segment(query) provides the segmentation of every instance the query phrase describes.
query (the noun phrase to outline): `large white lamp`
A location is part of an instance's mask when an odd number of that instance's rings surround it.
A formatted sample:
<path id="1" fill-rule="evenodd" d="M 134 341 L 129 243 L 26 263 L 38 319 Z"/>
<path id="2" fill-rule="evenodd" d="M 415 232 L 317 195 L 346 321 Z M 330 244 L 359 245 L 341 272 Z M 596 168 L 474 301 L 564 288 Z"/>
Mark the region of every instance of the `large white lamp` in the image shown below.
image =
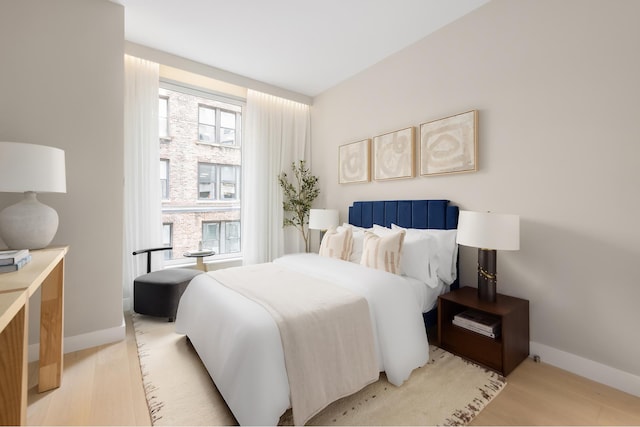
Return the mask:
<path id="1" fill-rule="evenodd" d="M 65 152 L 57 148 L 33 144 L 10 142 L 0 142 L 0 192 L 24 192 L 23 200 L 0 211 L 0 237 L 11 249 L 37 249 L 47 247 L 55 236 L 58 226 L 58 214 L 54 209 L 38 201 L 35 193 L 50 192 L 66 193 Z"/>
<path id="2" fill-rule="evenodd" d="M 339 214 L 338 210 L 332 209 L 310 209 L 309 218 L 309 229 L 321 230 L 320 235 L 320 240 L 322 240 L 325 231 L 333 227 L 338 226 L 339 222 Z"/>
<path id="3" fill-rule="evenodd" d="M 457 237 L 457 243 L 465 246 L 478 247 L 478 297 L 484 301 L 495 302 L 497 293 L 496 250 L 519 250 L 520 241 L 519 224 L 519 216 L 515 215 L 484 212 L 460 211 L 458 220 Z"/>

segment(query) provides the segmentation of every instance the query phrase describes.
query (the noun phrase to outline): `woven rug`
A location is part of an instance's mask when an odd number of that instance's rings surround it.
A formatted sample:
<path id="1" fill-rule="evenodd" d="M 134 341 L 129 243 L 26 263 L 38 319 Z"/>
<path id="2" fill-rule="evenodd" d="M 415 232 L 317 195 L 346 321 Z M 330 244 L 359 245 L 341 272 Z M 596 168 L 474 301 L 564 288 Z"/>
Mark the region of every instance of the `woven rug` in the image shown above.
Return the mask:
<path id="1" fill-rule="evenodd" d="M 307 425 L 466 425 L 507 385 L 505 378 L 431 345 L 429 363 L 413 372 L 409 380 L 400 387 L 390 385 L 383 373 L 378 381 L 366 387 L 359 392 L 333 403 L 309 421 Z M 197 425 L 237 425 L 236 421 L 223 400 L 194 349 L 184 336 L 174 333 L 174 324 L 165 320 L 132 314 L 145 391 L 153 425 L 172 425 L 176 426 Z M 289 409 L 281 418 L 280 425 L 291 425 L 293 420 Z"/>

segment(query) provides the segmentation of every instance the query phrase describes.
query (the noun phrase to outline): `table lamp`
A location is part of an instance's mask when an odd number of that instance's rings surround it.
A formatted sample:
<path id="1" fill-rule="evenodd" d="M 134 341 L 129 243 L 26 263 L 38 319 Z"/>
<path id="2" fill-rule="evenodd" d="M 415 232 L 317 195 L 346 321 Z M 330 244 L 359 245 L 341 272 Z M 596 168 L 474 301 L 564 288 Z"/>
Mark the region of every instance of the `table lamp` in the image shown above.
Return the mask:
<path id="1" fill-rule="evenodd" d="M 338 226 L 339 222 L 339 214 L 338 210 L 332 209 L 311 209 L 309 216 L 309 229 L 313 229 L 320 230 L 320 240 L 321 242 L 325 232 L 330 228 Z"/>
<path id="2" fill-rule="evenodd" d="M 54 209 L 38 201 L 35 193 L 50 192 L 66 193 L 65 154 L 63 150 L 57 148 L 33 144 L 0 141 L 0 192 L 17 192 L 24 193 L 24 199 L 17 203 L 6 208 L 0 212 L 0 237 L 12 249 L 37 249 L 46 247 L 54 239 L 58 226 L 58 214 Z"/>
<path id="3" fill-rule="evenodd" d="M 456 240 L 458 244 L 478 248 L 478 298 L 484 301 L 495 302 L 497 293 L 496 250 L 519 250 L 519 215 L 484 212 L 460 211 L 458 221 L 457 236 Z"/>

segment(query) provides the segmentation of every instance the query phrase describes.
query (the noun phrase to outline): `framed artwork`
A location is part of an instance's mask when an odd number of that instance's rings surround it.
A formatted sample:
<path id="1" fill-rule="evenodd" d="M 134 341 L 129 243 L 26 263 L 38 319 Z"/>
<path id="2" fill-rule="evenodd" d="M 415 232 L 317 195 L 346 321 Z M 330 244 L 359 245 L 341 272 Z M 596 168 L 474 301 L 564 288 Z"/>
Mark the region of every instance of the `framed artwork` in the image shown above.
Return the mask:
<path id="1" fill-rule="evenodd" d="M 478 110 L 474 110 L 426 123 L 420 124 L 420 175 L 425 176 L 451 173 L 472 172 L 477 171 L 477 158 L 478 144 L 477 140 Z"/>
<path id="2" fill-rule="evenodd" d="M 370 139 L 363 140 L 343 145 L 339 147 L 339 184 L 370 182 Z"/>
<path id="3" fill-rule="evenodd" d="M 375 180 L 386 180 L 393 179 L 410 178 L 414 176 L 415 129 L 413 126 L 408 128 L 374 137 L 373 140 L 373 155 L 374 161 L 373 174 Z"/>

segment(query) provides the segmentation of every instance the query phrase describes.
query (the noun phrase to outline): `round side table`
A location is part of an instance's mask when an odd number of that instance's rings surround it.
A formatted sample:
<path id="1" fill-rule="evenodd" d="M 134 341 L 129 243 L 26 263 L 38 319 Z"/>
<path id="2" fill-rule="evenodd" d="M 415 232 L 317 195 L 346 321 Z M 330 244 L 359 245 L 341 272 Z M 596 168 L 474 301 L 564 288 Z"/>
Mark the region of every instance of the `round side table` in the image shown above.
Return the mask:
<path id="1" fill-rule="evenodd" d="M 215 251 L 209 250 L 198 250 L 196 251 L 185 252 L 183 255 L 186 257 L 193 257 L 197 258 L 196 268 L 206 272 L 207 268 L 203 260 L 204 258 L 210 256 L 215 255 Z"/>

